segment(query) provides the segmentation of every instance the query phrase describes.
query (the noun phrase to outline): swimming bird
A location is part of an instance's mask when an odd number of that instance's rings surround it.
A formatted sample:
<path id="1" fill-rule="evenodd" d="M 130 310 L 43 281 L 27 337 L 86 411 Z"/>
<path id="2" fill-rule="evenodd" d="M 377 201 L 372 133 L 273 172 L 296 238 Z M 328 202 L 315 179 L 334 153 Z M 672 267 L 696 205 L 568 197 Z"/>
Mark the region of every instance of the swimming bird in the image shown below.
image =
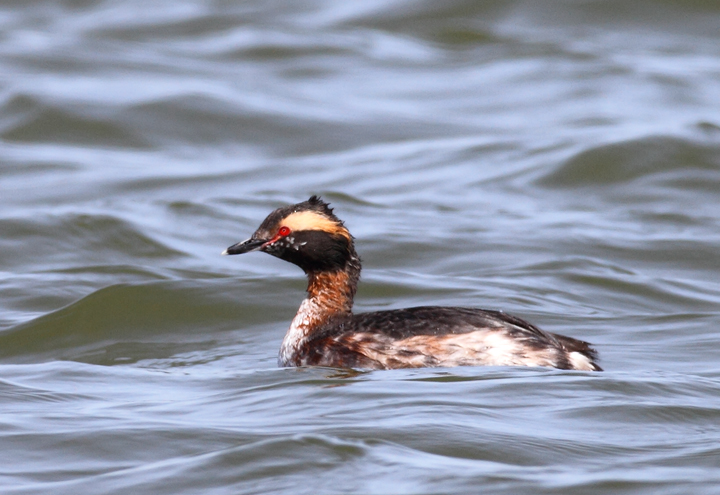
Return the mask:
<path id="1" fill-rule="evenodd" d="M 522 319 L 500 311 L 460 307 L 427 306 L 354 314 L 352 309 L 361 270 L 361 261 L 355 250 L 353 236 L 327 203 L 317 196 L 312 196 L 307 201 L 279 208 L 269 214 L 249 239 L 230 246 L 221 254 L 232 255 L 261 251 L 297 265 L 304 271 L 308 278 L 307 296 L 302 302 L 281 344 L 278 360 L 280 366 L 320 366 L 344 368 L 378 369 L 493 365 L 498 366 L 536 366 L 572 370 L 603 371 L 597 363 L 597 353 L 587 342 L 544 331 Z"/>

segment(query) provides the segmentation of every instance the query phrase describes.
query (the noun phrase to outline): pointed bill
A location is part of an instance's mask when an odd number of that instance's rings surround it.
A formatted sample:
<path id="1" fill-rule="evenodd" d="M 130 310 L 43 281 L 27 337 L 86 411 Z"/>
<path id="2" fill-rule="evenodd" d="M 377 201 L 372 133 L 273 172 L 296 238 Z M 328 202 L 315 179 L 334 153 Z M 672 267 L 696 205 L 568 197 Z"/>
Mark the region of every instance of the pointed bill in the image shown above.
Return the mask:
<path id="1" fill-rule="evenodd" d="M 242 254 L 250 252 L 259 250 L 263 245 L 266 241 L 262 239 L 255 239 L 251 238 L 244 241 L 235 244 L 229 247 L 220 254 L 225 255 L 233 255 Z"/>

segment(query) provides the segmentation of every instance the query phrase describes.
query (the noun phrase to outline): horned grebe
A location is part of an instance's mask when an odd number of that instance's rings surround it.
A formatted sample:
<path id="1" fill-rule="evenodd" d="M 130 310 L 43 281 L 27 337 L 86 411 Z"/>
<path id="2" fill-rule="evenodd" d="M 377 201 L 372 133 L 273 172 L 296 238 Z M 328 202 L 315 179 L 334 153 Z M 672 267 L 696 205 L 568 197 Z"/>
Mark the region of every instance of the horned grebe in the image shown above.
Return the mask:
<path id="1" fill-rule="evenodd" d="M 274 210 L 262 223 L 251 238 L 228 247 L 223 253 L 230 255 L 262 251 L 299 266 L 308 276 L 307 298 L 303 300 L 282 343 L 278 359 L 280 366 L 322 366 L 347 368 L 378 369 L 472 365 L 519 366 L 541 366 L 576 370 L 603 371 L 596 363 L 597 352 L 586 342 L 544 331 L 521 319 L 498 311 L 468 308 L 431 306 L 353 314 L 352 307 L 361 268 L 360 259 L 355 250 L 352 236 L 327 203 L 317 196 L 313 196 L 307 201 Z"/>

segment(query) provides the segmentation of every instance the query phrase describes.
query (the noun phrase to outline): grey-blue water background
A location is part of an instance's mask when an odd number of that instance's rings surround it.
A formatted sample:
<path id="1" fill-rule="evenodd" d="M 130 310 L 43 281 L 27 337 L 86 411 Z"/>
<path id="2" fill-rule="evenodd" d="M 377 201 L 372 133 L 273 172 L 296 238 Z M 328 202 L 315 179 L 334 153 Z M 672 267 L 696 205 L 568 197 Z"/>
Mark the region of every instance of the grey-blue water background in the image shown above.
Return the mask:
<path id="1" fill-rule="evenodd" d="M 717 1 L 274 1 L 5 0 L 0 8 L 0 486 L 2 494 L 261 494 L 407 493 L 720 494 L 720 6 Z M 223 248 L 248 236 L 272 208 L 308 198 L 322 193 L 353 232 L 366 265 L 356 307 L 360 311 L 428 304 L 500 308 L 556 332 L 594 342 L 601 355 L 605 373 L 505 368 L 421 369 L 353 374 L 324 369 L 277 369 L 276 351 L 305 290 L 301 270 L 264 254 L 220 257 Z"/>

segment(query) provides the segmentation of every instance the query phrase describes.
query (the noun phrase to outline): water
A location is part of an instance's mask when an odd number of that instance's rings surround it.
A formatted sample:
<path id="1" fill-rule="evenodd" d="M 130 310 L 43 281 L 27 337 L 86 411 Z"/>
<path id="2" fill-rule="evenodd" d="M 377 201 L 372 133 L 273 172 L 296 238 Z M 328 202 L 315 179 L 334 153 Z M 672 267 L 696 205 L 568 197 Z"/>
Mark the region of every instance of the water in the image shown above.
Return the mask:
<path id="1" fill-rule="evenodd" d="M 450 493 L 717 494 L 720 486 L 720 221 L 720 8 L 715 1 L 362 2 L 291 2 L 28 0 L 4 2 L 0 9 L 0 492 L 10 494 Z M 363 372 L 276 368 L 277 349 L 304 291 L 300 270 L 261 253 L 222 258 L 222 249 L 248 236 L 271 209 L 316 194 L 330 201 L 355 235 L 365 268 L 356 304 L 360 311 L 436 303 L 502 309 L 556 332 L 591 341 L 599 349 L 605 373 L 491 367 Z"/>

